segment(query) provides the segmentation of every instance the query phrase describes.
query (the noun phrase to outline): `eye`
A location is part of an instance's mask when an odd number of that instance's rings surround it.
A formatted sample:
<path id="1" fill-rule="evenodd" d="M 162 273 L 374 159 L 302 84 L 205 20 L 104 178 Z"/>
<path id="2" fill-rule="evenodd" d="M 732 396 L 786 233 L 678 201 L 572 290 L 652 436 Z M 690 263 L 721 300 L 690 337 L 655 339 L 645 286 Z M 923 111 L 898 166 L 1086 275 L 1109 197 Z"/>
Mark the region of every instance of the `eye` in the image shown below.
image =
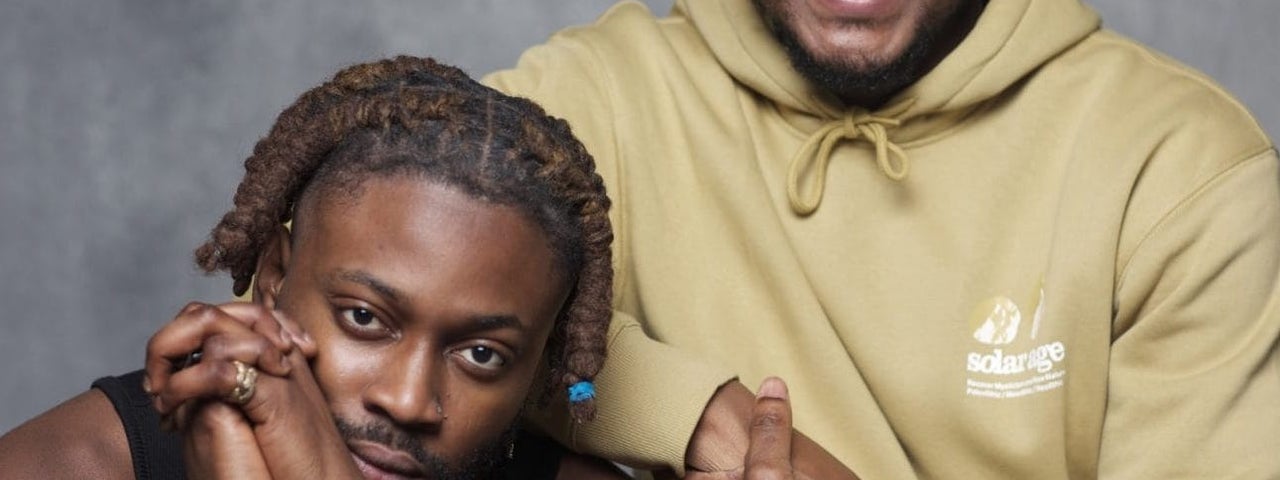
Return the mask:
<path id="1" fill-rule="evenodd" d="M 383 330 L 386 328 L 378 317 L 370 309 L 358 308 L 345 308 L 340 310 L 341 318 L 350 326 L 358 330 Z"/>
<path id="2" fill-rule="evenodd" d="M 464 348 L 458 352 L 465 360 L 481 368 L 489 370 L 496 370 L 506 365 L 506 360 L 492 348 L 480 345 Z"/>

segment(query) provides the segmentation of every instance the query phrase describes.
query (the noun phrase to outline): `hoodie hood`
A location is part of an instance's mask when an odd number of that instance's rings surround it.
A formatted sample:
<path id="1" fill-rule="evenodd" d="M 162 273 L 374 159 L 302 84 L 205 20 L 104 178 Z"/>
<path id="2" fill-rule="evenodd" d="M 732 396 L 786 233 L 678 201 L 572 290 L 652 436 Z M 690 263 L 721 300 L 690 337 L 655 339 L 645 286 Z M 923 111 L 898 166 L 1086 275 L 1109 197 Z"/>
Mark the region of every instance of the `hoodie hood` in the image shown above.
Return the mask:
<path id="1" fill-rule="evenodd" d="M 968 111 L 993 98 L 1099 28 L 1100 22 L 1097 14 L 1077 0 L 990 0 L 968 36 L 921 80 L 896 95 L 881 108 L 871 113 L 857 107 L 846 107 L 828 93 L 814 87 L 793 69 L 787 56 L 749 0 L 677 0 L 673 13 L 688 17 L 719 62 L 734 79 L 780 106 L 784 120 L 811 136 L 793 157 L 787 186 L 793 209 L 802 216 L 813 212 L 820 203 L 826 167 L 833 149 L 843 140 L 863 140 L 873 145 L 880 168 L 893 181 L 907 177 L 909 169 L 909 143 L 952 127 Z M 799 186 L 806 178 L 813 186 L 806 191 Z"/>

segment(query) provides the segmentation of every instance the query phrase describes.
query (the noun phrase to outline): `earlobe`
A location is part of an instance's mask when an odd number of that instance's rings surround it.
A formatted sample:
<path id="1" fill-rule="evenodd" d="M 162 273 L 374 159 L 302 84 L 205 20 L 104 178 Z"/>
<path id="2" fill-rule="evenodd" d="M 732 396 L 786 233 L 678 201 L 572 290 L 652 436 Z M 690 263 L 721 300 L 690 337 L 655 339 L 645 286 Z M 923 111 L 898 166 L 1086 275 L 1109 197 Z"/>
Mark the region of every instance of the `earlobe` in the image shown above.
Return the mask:
<path id="1" fill-rule="evenodd" d="M 256 272 L 254 286 L 254 301 L 270 309 L 274 309 L 276 301 L 284 281 L 290 254 L 290 231 L 286 226 L 281 225 L 271 239 L 267 241 L 259 257 Z"/>

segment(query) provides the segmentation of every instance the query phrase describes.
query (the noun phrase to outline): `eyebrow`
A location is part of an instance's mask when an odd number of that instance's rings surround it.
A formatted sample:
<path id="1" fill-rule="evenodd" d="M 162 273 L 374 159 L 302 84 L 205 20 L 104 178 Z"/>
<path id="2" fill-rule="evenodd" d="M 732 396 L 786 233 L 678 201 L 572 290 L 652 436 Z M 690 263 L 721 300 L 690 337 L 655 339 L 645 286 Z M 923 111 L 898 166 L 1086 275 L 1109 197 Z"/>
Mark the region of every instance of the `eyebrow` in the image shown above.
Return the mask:
<path id="1" fill-rule="evenodd" d="M 330 278 L 354 283 L 365 286 L 375 291 L 381 295 L 396 303 L 400 303 L 405 296 L 400 291 L 381 281 L 369 273 L 362 270 L 339 270 Z"/>
<path id="2" fill-rule="evenodd" d="M 505 314 L 479 314 L 467 316 L 467 324 L 460 329 L 461 333 L 470 334 L 486 331 L 505 329 L 514 329 L 522 332 L 526 329 L 517 316 Z M 401 303 L 405 295 L 398 290 L 381 281 L 369 273 L 362 270 L 338 270 L 330 278 L 354 283 L 365 286 L 396 303 Z"/>
<path id="3" fill-rule="evenodd" d="M 468 333 L 504 329 L 514 329 L 520 331 L 524 331 L 524 326 L 516 316 L 510 315 L 497 314 L 495 315 L 476 315 L 468 317 L 468 324 L 461 329 Z"/>

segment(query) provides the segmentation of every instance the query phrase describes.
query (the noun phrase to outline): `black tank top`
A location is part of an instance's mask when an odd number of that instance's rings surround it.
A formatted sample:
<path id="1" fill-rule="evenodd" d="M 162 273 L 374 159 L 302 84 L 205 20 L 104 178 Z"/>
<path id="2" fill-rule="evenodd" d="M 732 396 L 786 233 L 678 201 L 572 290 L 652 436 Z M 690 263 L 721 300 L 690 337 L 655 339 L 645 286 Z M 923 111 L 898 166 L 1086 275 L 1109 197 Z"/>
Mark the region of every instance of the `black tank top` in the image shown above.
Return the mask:
<path id="1" fill-rule="evenodd" d="M 136 480 L 186 479 L 182 455 L 180 434 L 162 431 L 159 426 L 160 420 L 158 413 L 152 408 L 150 399 L 140 386 L 144 373 L 140 370 L 116 377 L 104 377 L 94 382 L 92 386 L 102 391 L 110 400 L 123 424 L 130 449 Z M 553 480 L 557 475 L 560 461 L 565 452 L 564 448 L 549 439 L 521 430 L 517 438 L 514 458 L 510 460 L 502 478 L 506 480 L 526 479 L 539 480 Z"/>

